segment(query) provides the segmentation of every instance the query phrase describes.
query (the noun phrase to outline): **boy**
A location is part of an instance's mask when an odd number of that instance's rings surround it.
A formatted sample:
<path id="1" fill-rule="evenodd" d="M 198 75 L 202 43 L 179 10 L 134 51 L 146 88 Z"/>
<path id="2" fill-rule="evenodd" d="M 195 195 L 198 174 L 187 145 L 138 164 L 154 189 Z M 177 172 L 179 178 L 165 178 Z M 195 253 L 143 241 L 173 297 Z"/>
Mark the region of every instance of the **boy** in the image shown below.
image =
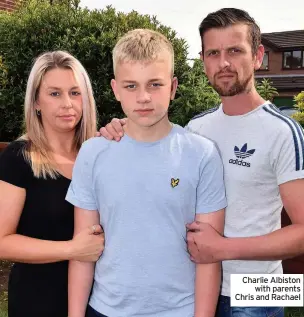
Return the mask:
<path id="1" fill-rule="evenodd" d="M 177 79 L 173 77 L 174 69 L 174 55 L 172 45 L 162 34 L 149 30 L 133 30 L 124 35 L 117 43 L 113 52 L 113 62 L 115 78 L 111 82 L 112 89 L 129 120 L 125 127 L 125 135 L 119 143 L 108 141 L 102 138 L 95 138 L 85 142 L 81 149 L 74 168 L 72 181 L 66 199 L 75 205 L 75 234 L 84 227 L 100 222 L 105 232 L 105 250 L 95 267 L 89 263 L 71 262 L 69 276 L 69 317 L 84 317 L 94 275 L 94 285 L 86 316 L 99 316 L 116 317 L 121 316 L 172 317 L 205 317 L 214 317 L 220 284 L 220 263 L 200 264 L 195 267 L 188 254 L 186 240 L 186 224 L 195 220 L 209 223 L 222 234 L 224 222 L 224 209 L 226 205 L 222 164 L 218 153 L 212 142 L 188 132 L 179 126 L 171 124 L 168 118 L 169 100 L 174 98 L 177 86 Z"/>

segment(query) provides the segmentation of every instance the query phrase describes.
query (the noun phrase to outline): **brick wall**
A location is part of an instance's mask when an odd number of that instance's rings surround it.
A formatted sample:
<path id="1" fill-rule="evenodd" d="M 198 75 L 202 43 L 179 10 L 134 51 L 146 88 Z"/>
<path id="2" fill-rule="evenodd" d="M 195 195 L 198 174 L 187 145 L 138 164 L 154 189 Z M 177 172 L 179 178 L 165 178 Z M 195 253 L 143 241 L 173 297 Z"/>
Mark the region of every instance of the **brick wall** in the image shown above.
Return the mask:
<path id="1" fill-rule="evenodd" d="M 14 9 L 15 5 L 15 0 L 0 0 L 0 10 L 12 11 Z"/>
<path id="2" fill-rule="evenodd" d="M 0 153 L 3 149 L 4 151 L 4 148 L 10 143 L 6 142 L 0 142 Z"/>
<path id="3" fill-rule="evenodd" d="M 283 263 L 283 267 L 284 273 L 289 274 L 303 274 L 304 272 L 304 255 L 296 257 L 295 257 L 291 259 L 284 260 Z M 282 226 L 284 227 L 291 224 L 291 221 L 287 214 L 285 210 L 283 208 L 282 215 Z"/>

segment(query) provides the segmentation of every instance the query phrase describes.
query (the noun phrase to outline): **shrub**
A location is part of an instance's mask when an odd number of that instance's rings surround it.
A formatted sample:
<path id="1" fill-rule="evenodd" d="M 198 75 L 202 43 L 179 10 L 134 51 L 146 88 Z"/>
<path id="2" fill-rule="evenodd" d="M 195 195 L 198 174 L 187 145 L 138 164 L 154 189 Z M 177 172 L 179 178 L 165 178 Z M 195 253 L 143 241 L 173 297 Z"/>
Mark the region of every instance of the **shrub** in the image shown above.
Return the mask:
<path id="1" fill-rule="evenodd" d="M 128 13 L 121 13 L 110 7 L 100 10 L 90 10 L 79 7 L 79 1 L 54 1 L 50 5 L 50 1 L 34 0 L 28 0 L 13 13 L 0 12 L 0 109 L 1 113 L 0 120 L 0 140 L 9 141 L 21 135 L 23 127 L 23 106 L 26 83 L 34 58 L 46 51 L 59 49 L 68 51 L 80 60 L 89 73 L 92 83 L 99 115 L 99 125 L 105 125 L 111 118 L 123 116 L 120 105 L 115 99 L 110 87 L 110 81 L 113 77 L 112 64 L 112 50 L 119 37 L 129 30 L 136 28 L 148 28 L 160 31 L 170 39 L 174 47 L 176 61 L 175 68 L 175 74 L 183 84 L 184 73 L 190 68 L 187 62 L 187 45 L 185 40 L 178 38 L 175 31 L 168 27 L 163 25 L 154 17 L 147 15 L 142 15 L 135 11 Z"/>

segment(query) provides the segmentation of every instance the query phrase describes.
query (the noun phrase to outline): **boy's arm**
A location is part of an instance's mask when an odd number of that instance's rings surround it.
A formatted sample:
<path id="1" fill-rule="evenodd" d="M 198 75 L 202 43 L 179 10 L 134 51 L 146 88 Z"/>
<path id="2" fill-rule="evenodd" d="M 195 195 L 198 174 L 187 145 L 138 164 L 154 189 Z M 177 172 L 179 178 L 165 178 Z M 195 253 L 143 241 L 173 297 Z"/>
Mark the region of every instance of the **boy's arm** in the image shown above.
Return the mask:
<path id="1" fill-rule="evenodd" d="M 214 317 L 218 300 L 219 293 L 221 280 L 221 262 L 209 264 L 197 264 L 196 267 L 195 294 L 195 317 Z M 206 214 L 200 214 L 196 215 L 196 221 L 208 223 L 214 227 L 220 234 L 223 234 L 224 224 L 224 209 L 219 210 L 219 211 Z M 192 239 L 192 232 L 188 232 L 188 239 Z M 198 231 L 194 234 L 200 234 Z"/>
<path id="2" fill-rule="evenodd" d="M 66 200 L 75 206 L 74 219 L 74 231 L 76 235 L 83 227 L 100 224 L 98 209 L 98 202 L 95 195 L 94 184 L 94 168 L 98 155 L 107 148 L 107 143 L 100 139 L 93 138 L 83 143 L 77 157 L 73 170 L 72 180 L 67 193 Z M 71 261 L 69 265 L 68 297 L 69 303 L 69 317 L 84 317 L 93 280 L 94 270 L 94 264 L 85 262 Z"/>
<path id="3" fill-rule="evenodd" d="M 227 205 L 225 194 L 223 167 L 220 156 L 214 144 L 208 141 L 205 146 L 200 166 L 200 177 L 196 193 L 196 215 L 194 224 L 205 222 L 212 226 L 222 235 L 224 230 L 224 209 Z M 209 264 L 197 264 L 196 269 L 195 294 L 195 317 L 214 317 L 218 300 L 221 280 L 221 262 Z M 187 234 L 188 249 L 191 255 L 193 247 L 196 246 L 197 237 L 203 233 L 198 230 L 190 230 Z M 189 225 L 186 226 L 189 230 Z"/>
<path id="4" fill-rule="evenodd" d="M 84 317 L 93 281 L 95 262 L 88 262 L 70 261 L 69 266 L 68 289 L 68 317 Z M 74 234 L 76 234 L 84 228 L 100 223 L 99 214 L 96 210 L 87 210 L 76 207 L 75 206 Z"/>

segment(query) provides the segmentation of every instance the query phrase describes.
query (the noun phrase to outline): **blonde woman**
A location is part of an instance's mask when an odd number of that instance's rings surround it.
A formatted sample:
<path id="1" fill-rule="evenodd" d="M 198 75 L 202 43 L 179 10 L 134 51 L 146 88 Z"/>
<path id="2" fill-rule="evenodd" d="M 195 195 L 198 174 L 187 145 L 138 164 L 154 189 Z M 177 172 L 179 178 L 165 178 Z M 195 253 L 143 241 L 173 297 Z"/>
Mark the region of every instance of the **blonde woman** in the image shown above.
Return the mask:
<path id="1" fill-rule="evenodd" d="M 73 207 L 65 198 L 72 174 L 72 169 L 82 142 L 93 136 L 96 130 L 96 110 L 91 85 L 86 71 L 78 60 L 66 52 L 56 51 L 43 54 L 35 61 L 29 76 L 25 100 L 25 113 L 26 133 L 19 139 L 11 143 L 0 156 L 0 258 L 15 262 L 10 275 L 9 286 L 9 317 L 67 317 L 68 260 L 88 261 L 95 262 L 102 252 L 104 243 L 101 227 L 97 224 L 84 230 L 73 237 L 73 228 L 74 224 Z"/>

